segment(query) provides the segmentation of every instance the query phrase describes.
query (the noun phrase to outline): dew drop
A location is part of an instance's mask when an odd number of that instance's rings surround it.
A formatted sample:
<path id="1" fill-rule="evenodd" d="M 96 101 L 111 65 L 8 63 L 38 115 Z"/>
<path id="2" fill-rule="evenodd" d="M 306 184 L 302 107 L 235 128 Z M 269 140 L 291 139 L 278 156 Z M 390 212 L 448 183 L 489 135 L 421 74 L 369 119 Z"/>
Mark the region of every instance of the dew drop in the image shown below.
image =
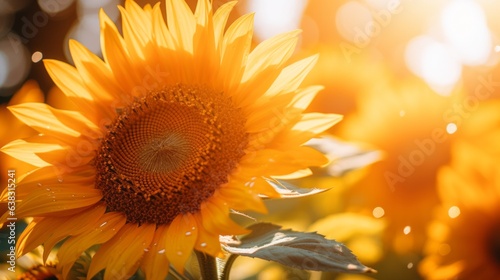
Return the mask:
<path id="1" fill-rule="evenodd" d="M 64 182 L 63 181 L 63 179 L 61 178 L 59 178 L 56 180 L 60 183 Z"/>
<path id="2" fill-rule="evenodd" d="M 191 229 L 191 230 L 195 230 L 197 228 L 193 226 Z"/>
<path id="3" fill-rule="evenodd" d="M 413 263 L 411 262 L 407 264 L 407 268 L 409 269 L 413 268 Z"/>
<path id="4" fill-rule="evenodd" d="M 406 226 L 403 230 L 403 232 L 406 236 L 407 235 L 411 232 L 411 227 L 410 226 Z"/>
<path id="5" fill-rule="evenodd" d="M 53 199 L 52 202 L 55 202 L 57 200 Z"/>
<path id="6" fill-rule="evenodd" d="M 51 191 L 51 189 L 50 188 L 46 188 L 47 191 Z"/>
<path id="7" fill-rule="evenodd" d="M 352 270 L 354 270 L 358 269 L 358 266 L 354 264 L 348 264 L 347 267 L 347 269 Z"/>
<path id="8" fill-rule="evenodd" d="M 335 247 L 334 248 L 339 252 L 343 252 L 343 250 L 341 246 L 337 244 L 333 246 Z"/>
<path id="9" fill-rule="evenodd" d="M 148 248 L 144 248 L 144 252 L 149 252 L 149 249 Z"/>
<path id="10" fill-rule="evenodd" d="M 188 231 L 184 234 L 187 236 L 191 236 L 192 233 L 189 231 Z"/>
<path id="11" fill-rule="evenodd" d="M 165 253 L 165 249 L 162 249 L 157 252 L 160 254 L 164 254 Z"/>
<path id="12" fill-rule="evenodd" d="M 205 247 L 208 245 L 204 242 L 200 244 L 201 247 Z"/>
<path id="13" fill-rule="evenodd" d="M 181 251 L 177 251 L 177 255 L 180 256 L 183 254 Z"/>
<path id="14" fill-rule="evenodd" d="M 104 222 L 99 226 L 102 227 L 104 226 L 108 223 L 106 221 Z"/>
<path id="15" fill-rule="evenodd" d="M 38 188 L 39 187 L 42 187 L 42 184 L 41 183 L 37 183 Z"/>

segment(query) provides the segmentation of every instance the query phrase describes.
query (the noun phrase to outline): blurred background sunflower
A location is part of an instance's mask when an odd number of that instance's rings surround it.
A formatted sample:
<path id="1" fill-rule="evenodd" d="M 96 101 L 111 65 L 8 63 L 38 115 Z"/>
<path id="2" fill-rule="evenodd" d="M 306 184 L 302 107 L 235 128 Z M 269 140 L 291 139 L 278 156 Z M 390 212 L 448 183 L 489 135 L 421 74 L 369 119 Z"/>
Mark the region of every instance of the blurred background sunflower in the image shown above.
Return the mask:
<path id="1" fill-rule="evenodd" d="M 270 200 L 266 201 L 271 217 L 257 217 L 269 221 L 279 221 L 286 227 L 317 232 L 346 243 L 362 261 L 378 270 L 378 274 L 367 276 L 341 275 L 301 272 L 259 261 L 237 260 L 233 279 L 280 279 L 293 276 L 300 279 L 486 279 L 500 278 L 498 239 L 498 187 L 500 144 L 500 108 L 497 100 L 500 96 L 500 20 L 497 15 L 500 3 L 488 0 L 448 0 L 426 1 L 394 0 L 241 0 L 227 22 L 249 12 L 256 12 L 253 45 L 274 35 L 299 28 L 303 30 L 299 44 L 292 59 L 296 61 L 316 53 L 320 54 L 319 61 L 303 85 L 321 84 L 325 86 L 308 110 L 344 115 L 344 120 L 328 131 L 329 136 L 350 144 L 330 149 L 329 156 L 337 165 L 348 164 L 338 173 L 330 169 L 314 170 L 313 175 L 297 183 L 301 187 L 333 188 L 315 196 L 290 200 L 286 203 Z M 61 98 L 61 92 L 53 84 L 41 62 L 44 57 L 72 63 L 68 50 L 68 39 L 74 38 L 100 56 L 98 13 L 101 6 L 116 24 L 121 21 L 116 5 L 122 2 L 118 0 L 94 1 L 72 0 L 0 1 L 0 143 L 6 143 L 18 136 L 26 137 L 35 131 L 21 127 L 4 106 L 26 102 L 46 102 L 57 108 L 74 109 Z M 14 166 L 20 170 L 23 166 L 2 155 L 0 179 L 5 182 L 5 169 Z M 223 5 L 227 0 L 212 0 L 215 7 Z M 139 5 L 154 4 L 153 0 L 140 0 Z M 194 9 L 197 0 L 189 0 L 189 5 Z"/>

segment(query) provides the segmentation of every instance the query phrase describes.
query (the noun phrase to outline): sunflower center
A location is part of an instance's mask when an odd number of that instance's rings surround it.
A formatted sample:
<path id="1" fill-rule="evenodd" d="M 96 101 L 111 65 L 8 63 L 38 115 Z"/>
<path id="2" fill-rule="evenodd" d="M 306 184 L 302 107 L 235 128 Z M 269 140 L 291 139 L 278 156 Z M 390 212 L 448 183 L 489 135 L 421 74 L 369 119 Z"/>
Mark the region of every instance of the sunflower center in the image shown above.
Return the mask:
<path id="1" fill-rule="evenodd" d="M 244 128 L 245 120 L 240 110 L 234 107 L 230 99 L 222 94 L 208 89 L 178 85 L 151 94 L 137 101 L 125 108 L 110 126 L 107 134 L 102 140 L 96 156 L 96 187 L 103 191 L 103 199 L 107 204 L 109 211 L 117 211 L 125 214 L 128 222 L 143 223 L 169 224 L 178 214 L 193 213 L 199 210 L 201 203 L 211 197 L 216 189 L 227 181 L 228 177 L 244 154 L 244 150 L 248 142 L 247 135 Z"/>

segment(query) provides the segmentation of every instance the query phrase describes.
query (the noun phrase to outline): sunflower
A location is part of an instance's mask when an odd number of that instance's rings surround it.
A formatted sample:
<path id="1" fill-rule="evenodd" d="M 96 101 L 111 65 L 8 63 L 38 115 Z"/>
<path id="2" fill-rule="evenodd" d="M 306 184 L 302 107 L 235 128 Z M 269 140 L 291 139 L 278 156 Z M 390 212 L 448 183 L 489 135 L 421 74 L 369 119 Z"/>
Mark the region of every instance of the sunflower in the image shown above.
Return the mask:
<path id="1" fill-rule="evenodd" d="M 39 280 L 60 279 L 61 275 L 57 272 L 56 267 L 57 260 L 55 252 L 52 252 L 44 263 L 42 256 L 43 254 L 43 249 L 40 245 L 32 251 L 21 257 L 15 260 L 16 264 L 15 271 L 13 272 L 9 270 L 10 264 L 4 262 L 0 266 L 0 279 L 6 279 Z"/>
<path id="2" fill-rule="evenodd" d="M 104 13 L 100 13 L 102 61 L 76 41 L 70 41 L 70 49 L 75 67 L 53 60 L 44 60 L 48 73 L 64 94 L 78 106 L 78 110 L 61 110 L 42 104 L 32 103 L 9 107 L 16 117 L 39 132 L 37 136 L 12 142 L 3 147 L 1 151 L 27 161 L 35 155 L 45 162 L 20 179 L 16 196 L 19 200 L 16 211 L 17 217 L 35 217 L 19 238 L 17 252 L 20 256 L 43 243 L 46 255 L 59 241 L 64 240 L 58 252 L 59 266 L 65 276 L 74 262 L 87 248 L 100 243 L 89 267 L 88 279 L 105 268 L 105 279 L 129 277 L 140 267 L 148 279 L 163 279 L 167 274 L 169 264 L 182 273 L 193 249 L 212 256 L 222 256 L 219 235 L 234 235 L 248 232 L 229 218 L 230 210 L 248 210 L 266 212 L 261 196 L 278 197 L 277 192 L 266 183 L 265 177 L 294 174 L 301 175 L 311 166 L 320 166 L 327 163 L 326 156 L 302 144 L 340 120 L 340 116 L 314 113 L 302 113 L 321 87 L 315 86 L 299 89 L 301 82 L 317 60 L 316 55 L 291 64 L 287 63 L 297 43 L 299 32 L 295 31 L 276 36 L 250 50 L 253 21 L 253 14 L 240 17 L 225 30 L 226 19 L 236 2 L 226 3 L 213 13 L 209 0 L 199 1 L 194 14 L 183 0 L 167 0 L 165 23 L 159 4 L 142 8 L 132 1 L 127 1 L 121 11 L 123 36 Z"/>
<path id="3" fill-rule="evenodd" d="M 460 131 L 458 140 L 453 143 L 452 154 L 452 160 L 449 166 L 443 167 L 438 176 L 438 187 L 441 204 L 435 218 L 428 231 L 429 237 L 425 249 L 426 257 L 420 265 L 420 272 L 428 279 L 498 279 L 500 274 L 500 166 L 497 162 L 500 157 L 500 116 L 499 112 L 500 104 L 499 99 L 480 104 L 475 112 L 469 115 Z"/>

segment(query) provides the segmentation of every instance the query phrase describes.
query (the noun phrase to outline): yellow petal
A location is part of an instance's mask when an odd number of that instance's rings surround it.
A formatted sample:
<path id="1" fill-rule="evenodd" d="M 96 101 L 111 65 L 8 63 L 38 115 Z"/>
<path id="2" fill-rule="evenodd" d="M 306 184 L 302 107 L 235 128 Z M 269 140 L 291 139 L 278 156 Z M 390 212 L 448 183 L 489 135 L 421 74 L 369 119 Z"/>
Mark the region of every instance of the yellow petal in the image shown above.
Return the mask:
<path id="1" fill-rule="evenodd" d="M 48 259 L 49 254 L 52 249 L 58 242 L 67 237 L 77 235 L 92 228 L 94 223 L 103 215 L 106 209 L 105 205 L 99 204 L 89 209 L 86 209 L 79 213 L 68 217 L 48 217 L 41 221 L 37 227 L 42 227 L 45 220 L 53 219 L 48 224 L 50 225 L 45 230 L 52 234 L 43 242 L 44 246 L 44 252 L 43 257 L 44 261 Z M 34 237 L 38 235 L 33 232 Z"/>
<path id="2" fill-rule="evenodd" d="M 196 21 L 189 7 L 185 1 L 179 0 L 166 0 L 166 9 L 168 29 L 169 29 L 174 39 L 179 50 L 184 50 L 188 53 L 193 54 L 193 39 L 196 28 Z"/>
<path id="3" fill-rule="evenodd" d="M 160 7 L 155 5 L 153 9 L 153 35 L 159 47 L 162 48 L 175 49 L 175 42 L 172 36 L 165 23 L 163 16 L 161 12 Z"/>
<path id="4" fill-rule="evenodd" d="M 213 17 L 214 25 L 214 35 L 215 39 L 216 49 L 219 50 L 221 49 L 224 32 L 227 21 L 230 13 L 234 7 L 236 5 L 237 1 L 231 1 L 224 4 L 216 10 L 216 11 Z"/>
<path id="5" fill-rule="evenodd" d="M 237 224 L 230 219 L 229 214 L 229 208 L 223 204 L 225 202 L 218 199 L 212 197 L 207 201 L 203 202 L 201 206 L 201 214 L 202 218 L 203 226 L 205 230 L 212 234 L 227 235 L 231 235 L 244 234 L 249 232 Z"/>
<path id="6" fill-rule="evenodd" d="M 65 63 L 55 60 L 44 60 L 44 64 L 46 69 L 51 78 L 54 82 L 72 102 L 74 102 L 85 114 L 87 118 L 95 123 L 98 118 L 99 118 L 100 114 L 96 109 L 92 98 L 84 84 L 77 70 L 73 67 Z"/>
<path id="7" fill-rule="evenodd" d="M 140 260 L 152 241 L 156 225 L 152 224 L 146 224 L 139 227 L 137 224 L 125 224 L 113 238 L 109 240 L 101 246 L 93 257 L 92 261 L 88 270 L 87 279 L 91 279 L 96 274 L 103 269 L 105 269 L 104 279 L 129 279 L 136 271 L 140 264 Z"/>
<path id="8" fill-rule="evenodd" d="M 224 256 L 220 244 L 219 239 L 219 235 L 217 234 L 210 233 L 202 227 L 199 228 L 198 237 L 195 245 L 195 249 L 201 252 L 204 252 L 214 257 L 224 258 Z M 193 214 L 196 220 L 198 225 L 203 225 L 202 218 L 200 213 Z"/>
<path id="9" fill-rule="evenodd" d="M 146 279 L 165 279 L 168 273 L 169 261 L 166 255 L 166 244 L 168 243 L 167 236 L 168 226 L 159 226 L 156 230 L 152 241 L 149 248 L 147 250 L 141 263 L 141 269 L 145 274 Z"/>
<path id="10" fill-rule="evenodd" d="M 196 29 L 194 37 L 194 45 L 193 50 L 194 62 L 197 66 L 193 68 L 193 74 L 195 79 L 198 83 L 207 84 L 211 83 L 217 75 L 219 71 L 219 67 L 220 63 L 219 58 L 219 52 L 216 51 L 216 46 L 214 36 L 214 30 L 211 4 L 206 0 L 198 1 L 195 12 L 195 17 L 197 21 Z"/>
<path id="11" fill-rule="evenodd" d="M 16 117 L 39 132 L 43 134 L 56 137 L 63 140 L 70 136 L 76 138 L 85 135 L 91 138 L 99 138 L 102 134 L 99 128 L 80 113 L 79 112 L 55 109 L 44 103 L 24 103 L 18 105 L 10 106 L 9 109 Z M 76 139 L 69 139 L 70 143 Z"/>
<path id="12" fill-rule="evenodd" d="M 239 84 L 242 78 L 247 58 L 250 51 L 252 39 L 254 16 L 252 13 L 239 18 L 229 27 L 224 36 L 221 52 L 221 64 L 220 68 L 221 70 L 219 79 L 222 79 L 223 89 L 226 92 L 232 92 Z"/>
<path id="13" fill-rule="evenodd" d="M 267 213 L 267 209 L 259 195 L 260 194 L 253 191 L 253 185 L 251 181 L 244 183 L 237 181 L 230 182 L 227 186 L 223 186 L 217 190 L 214 196 L 220 195 L 223 200 L 227 202 L 229 207 L 235 210 L 252 210 L 261 213 Z"/>
<path id="14" fill-rule="evenodd" d="M 35 166 L 38 167 L 43 167 L 51 165 L 36 155 L 39 153 L 46 153 L 64 149 L 64 147 L 59 144 L 33 143 L 28 142 L 25 140 L 20 139 L 13 141 L 1 148 L 0 150 L 10 156 Z"/>
<path id="15" fill-rule="evenodd" d="M 108 63 L 117 81 L 120 81 L 119 85 L 124 93 L 131 93 L 135 86 L 141 85 L 142 79 L 135 69 L 134 65 L 130 64 L 130 56 L 128 51 L 125 47 L 125 43 L 113 22 L 109 19 L 102 9 L 99 14 L 101 27 L 101 47 L 105 61 Z"/>
<path id="16" fill-rule="evenodd" d="M 342 120 L 343 116 L 342 115 L 332 114 L 313 113 L 309 113 L 303 115 L 301 119 L 292 129 L 302 131 L 308 130 L 316 135 L 321 133 L 325 131 L 330 128 L 337 123 Z"/>
<path id="17" fill-rule="evenodd" d="M 295 50 L 296 45 L 298 41 L 298 36 L 301 32 L 300 29 L 275 36 L 259 44 L 250 54 L 248 58 L 248 61 L 242 81 L 245 82 L 257 76 L 270 67 L 280 67 L 289 59 Z"/>
<path id="18" fill-rule="evenodd" d="M 27 80 L 23 85 L 12 97 L 9 102 L 8 105 L 12 105 L 30 102 L 44 102 L 44 95 L 42 91 L 40 89 L 38 83 L 34 80 Z"/>
<path id="19" fill-rule="evenodd" d="M 198 225 L 192 214 L 188 213 L 179 215 L 172 221 L 168 228 L 166 242 L 166 249 L 167 257 L 175 269 L 181 273 L 183 273 L 185 264 L 192 252 L 198 235 Z"/>
<path id="20" fill-rule="evenodd" d="M 151 40 L 149 36 L 151 36 L 151 27 L 149 23 L 150 22 L 144 14 L 143 15 L 144 11 L 133 1 L 126 1 L 125 4 L 126 8 L 119 6 L 118 7 L 121 13 L 122 19 L 122 27 L 124 40 L 133 60 L 141 59 L 141 60 L 145 59 L 144 51 L 147 43 Z"/>
<path id="21" fill-rule="evenodd" d="M 92 96 L 92 99 L 96 101 L 95 104 L 103 114 L 105 112 L 107 117 L 113 117 L 115 112 L 112 109 L 113 102 L 118 101 L 122 96 L 120 88 L 116 82 L 112 72 L 108 65 L 84 46 L 80 43 L 74 40 L 69 40 L 69 47 L 73 60 L 80 75 L 87 88 L 88 93 Z"/>
<path id="22" fill-rule="evenodd" d="M 301 84 L 308 73 L 309 73 L 316 63 L 318 59 L 319 55 L 316 55 L 303 59 L 288 66 L 283 69 L 270 88 L 266 91 L 265 96 L 267 97 L 276 95 L 282 93 L 286 93 L 295 91 Z"/>
<path id="23" fill-rule="evenodd" d="M 69 188 L 62 184 L 58 186 L 53 185 L 49 187 L 40 189 L 35 191 L 22 201 L 17 203 L 16 214 L 19 217 L 27 217 L 40 216 L 57 213 L 60 215 L 64 215 L 64 211 L 90 206 L 98 202 L 102 197 L 101 191 L 93 188 L 93 186 L 84 187 L 72 186 Z"/>
<path id="24" fill-rule="evenodd" d="M 122 228 L 126 221 L 126 219 L 121 213 L 109 212 L 101 216 L 97 222 L 93 224 L 92 229 L 85 231 L 78 235 L 73 236 L 66 240 L 59 249 L 58 254 L 59 263 L 57 268 L 62 269 L 64 277 L 68 274 L 73 264 L 85 250 L 97 244 L 101 244 L 106 242 L 114 236 Z"/>

